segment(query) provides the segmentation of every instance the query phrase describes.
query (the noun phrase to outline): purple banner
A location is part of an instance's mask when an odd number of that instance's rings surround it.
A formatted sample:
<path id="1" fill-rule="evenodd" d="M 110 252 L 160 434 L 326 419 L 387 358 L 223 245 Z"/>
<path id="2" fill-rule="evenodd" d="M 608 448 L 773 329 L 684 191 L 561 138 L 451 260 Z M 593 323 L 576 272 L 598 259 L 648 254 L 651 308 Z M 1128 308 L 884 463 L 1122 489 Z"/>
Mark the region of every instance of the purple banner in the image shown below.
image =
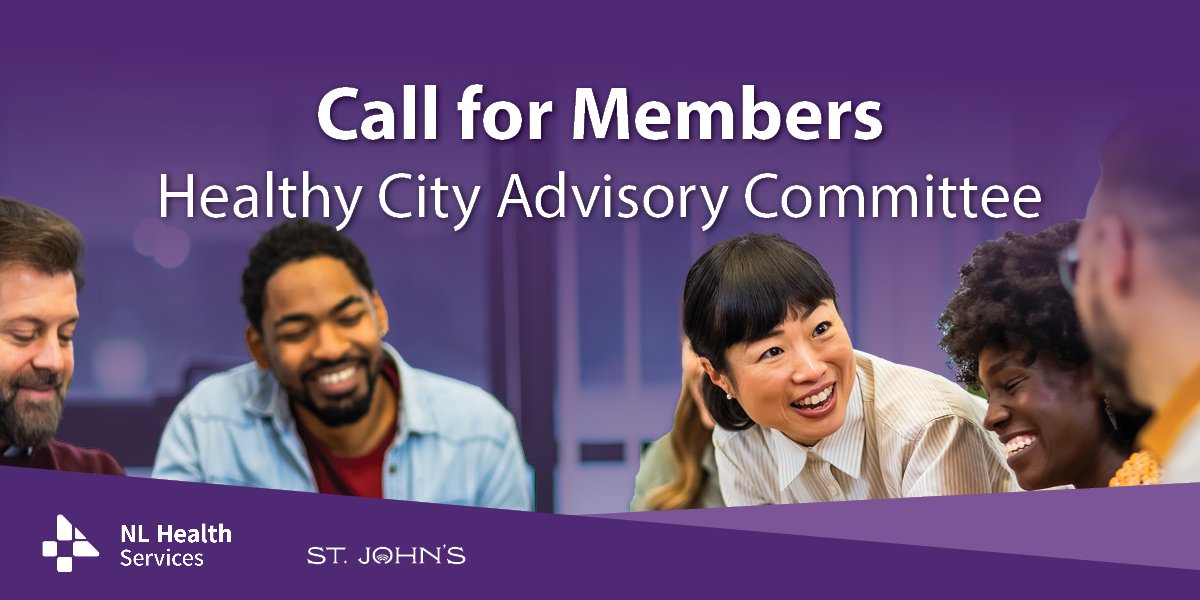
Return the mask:
<path id="1" fill-rule="evenodd" d="M 76 597 L 99 593 L 131 597 L 211 598 L 216 595 L 280 594 L 299 597 L 371 593 L 457 597 L 483 595 L 546 597 L 641 597 L 694 594 L 715 597 L 761 591 L 861 596 L 900 593 L 942 598 L 1010 596 L 1015 590 L 1035 589 L 1037 594 L 1173 596 L 1200 582 L 1200 572 L 1001 553 L 924 547 L 932 535 L 894 536 L 888 544 L 792 534 L 798 521 L 827 518 L 830 530 L 861 531 L 867 525 L 804 506 L 687 512 L 692 523 L 674 525 L 334 497 L 239 488 L 1 468 L 0 485 L 7 492 L 0 561 L 6 568 L 6 593 Z M 981 540 L 1034 515 L 1044 523 L 1105 509 L 1099 495 L 1077 495 L 1069 506 L 1049 494 L 1031 494 L 1016 509 L 996 510 L 980 497 L 858 503 L 854 507 L 878 523 L 912 518 L 912 503 L 935 507 L 946 518 L 927 527 L 935 531 L 958 528 L 965 516 L 986 526 L 973 528 Z M 1128 509 L 1098 521 L 1088 543 L 1142 542 L 1144 537 L 1127 533 L 1146 522 L 1131 515 L 1159 514 L 1163 522 L 1188 523 L 1200 490 L 1183 485 L 1168 499 L 1134 490 Z M 70 572 L 58 572 L 58 557 L 43 556 L 44 545 L 52 540 L 60 557 L 74 545 L 56 541 L 59 514 L 99 552 L 97 557 L 73 557 Z M 1029 532 L 1025 554 L 1039 554 L 1059 528 Z M 1159 529 L 1166 548 L 1175 549 L 1174 534 Z"/>

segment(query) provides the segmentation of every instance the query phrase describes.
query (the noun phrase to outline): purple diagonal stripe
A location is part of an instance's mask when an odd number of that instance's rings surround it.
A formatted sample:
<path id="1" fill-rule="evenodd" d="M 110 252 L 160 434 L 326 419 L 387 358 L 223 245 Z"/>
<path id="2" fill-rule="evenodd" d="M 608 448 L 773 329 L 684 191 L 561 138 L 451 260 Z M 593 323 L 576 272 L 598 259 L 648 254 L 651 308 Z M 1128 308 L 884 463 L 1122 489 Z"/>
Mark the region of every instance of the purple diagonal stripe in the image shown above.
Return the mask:
<path id="1" fill-rule="evenodd" d="M 1200 504 L 1200 483 L 1116 489 L 1043 491 L 992 495 L 887 500 L 609 515 L 614 518 L 732 529 L 904 544 L 1192 569 L 1200 569 L 1200 555 L 1195 549 L 1200 530 L 1193 508 Z"/>

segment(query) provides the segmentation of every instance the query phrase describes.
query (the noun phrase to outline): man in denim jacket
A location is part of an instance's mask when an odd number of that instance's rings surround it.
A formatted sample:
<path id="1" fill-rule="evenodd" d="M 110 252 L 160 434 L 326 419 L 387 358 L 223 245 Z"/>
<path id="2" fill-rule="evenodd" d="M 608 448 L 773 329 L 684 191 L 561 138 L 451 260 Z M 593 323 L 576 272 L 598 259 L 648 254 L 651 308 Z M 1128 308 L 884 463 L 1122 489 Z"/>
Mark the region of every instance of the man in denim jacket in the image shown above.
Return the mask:
<path id="1" fill-rule="evenodd" d="M 271 228 L 253 248 L 243 276 L 242 300 L 249 322 L 245 336 L 254 362 L 205 379 L 184 398 L 167 424 L 154 465 L 154 477 L 326 493 L 527 510 L 532 507 L 528 474 L 513 417 L 490 395 L 477 387 L 411 367 L 382 339 L 388 328 L 388 315 L 360 249 L 330 226 L 296 219 Z"/>

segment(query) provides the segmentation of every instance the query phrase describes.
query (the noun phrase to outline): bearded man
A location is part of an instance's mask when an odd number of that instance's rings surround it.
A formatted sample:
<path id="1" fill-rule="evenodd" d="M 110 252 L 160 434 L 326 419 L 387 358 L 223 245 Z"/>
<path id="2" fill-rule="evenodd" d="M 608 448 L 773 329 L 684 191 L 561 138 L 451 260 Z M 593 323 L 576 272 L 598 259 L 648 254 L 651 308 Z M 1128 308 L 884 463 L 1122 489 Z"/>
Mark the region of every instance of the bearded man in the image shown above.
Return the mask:
<path id="1" fill-rule="evenodd" d="M 1200 201 L 1200 127 L 1194 120 L 1169 118 L 1163 115 L 1194 114 L 1155 110 L 1131 118 L 1112 134 L 1102 150 L 1100 175 L 1076 244 L 1060 258 L 1064 282 L 1073 292 L 1083 331 L 1093 352 L 1103 384 L 1155 413 L 1139 436 L 1139 444 L 1159 458 L 1163 465 L 1163 483 L 1200 482 Z"/>
<path id="2" fill-rule="evenodd" d="M 79 318 L 77 295 L 83 282 L 80 266 L 84 245 L 81 234 L 72 224 L 50 211 L 13 200 L 0 198 L 0 465 L 93 473 L 124 475 L 122 468 L 108 452 L 80 447 L 54 439 L 74 366 L 73 339 Z"/>

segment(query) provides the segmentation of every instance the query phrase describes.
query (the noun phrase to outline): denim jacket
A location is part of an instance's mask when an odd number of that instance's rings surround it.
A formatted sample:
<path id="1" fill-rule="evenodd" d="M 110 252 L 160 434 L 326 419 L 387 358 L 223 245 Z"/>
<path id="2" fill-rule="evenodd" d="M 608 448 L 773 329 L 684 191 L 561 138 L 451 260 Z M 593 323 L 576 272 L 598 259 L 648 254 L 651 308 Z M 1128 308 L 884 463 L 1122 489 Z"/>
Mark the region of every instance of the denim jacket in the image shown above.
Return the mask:
<path id="1" fill-rule="evenodd" d="M 397 366 L 402 389 L 397 434 L 386 455 L 383 473 L 383 489 L 385 498 L 523 510 L 532 509 L 530 478 L 513 418 L 497 400 L 478 387 L 408 366 L 390 344 L 383 347 Z M 152 473 L 156 478 L 314 492 L 317 486 L 284 391 L 271 372 L 250 363 L 204 379 L 177 406 L 164 431 Z"/>

